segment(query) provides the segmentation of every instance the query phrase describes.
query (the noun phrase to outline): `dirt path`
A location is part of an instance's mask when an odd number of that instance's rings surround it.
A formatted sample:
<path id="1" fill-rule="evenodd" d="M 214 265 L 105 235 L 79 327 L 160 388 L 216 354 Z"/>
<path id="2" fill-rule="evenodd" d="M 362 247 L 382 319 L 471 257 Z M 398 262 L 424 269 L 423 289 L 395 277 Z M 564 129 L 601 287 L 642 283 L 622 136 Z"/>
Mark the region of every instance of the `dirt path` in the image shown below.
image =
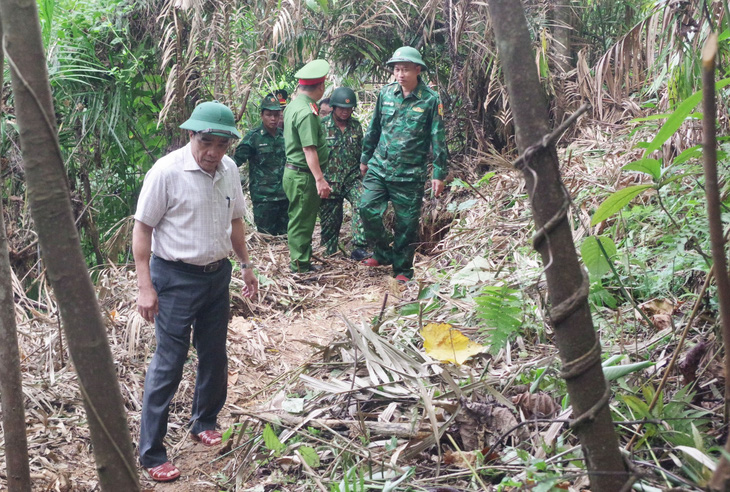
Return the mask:
<path id="1" fill-rule="evenodd" d="M 267 404 L 280 386 L 279 378 L 286 380 L 292 370 L 310 361 L 316 361 L 321 355 L 315 355 L 332 341 L 344 335 L 346 329 L 343 317 L 354 323 L 368 322 L 381 311 L 385 292 L 391 288 L 390 271 L 386 268 L 370 270 L 358 265 L 341 255 L 326 260 L 326 269 L 320 274 L 297 276 L 280 270 L 263 273 L 277 279 L 276 288 L 262 286 L 262 297 L 265 303 L 278 298 L 291 305 L 287 308 L 269 302 L 272 312 L 263 317 L 257 316 L 257 303 L 252 303 L 253 316 L 234 316 L 229 327 L 229 393 L 227 403 L 218 420 L 223 431 L 236 422 L 230 412 Z M 190 440 L 182 426 L 189 411 L 189 398 L 192 394 L 193 366 L 186 367 L 183 384 L 171 410 L 171 428 L 168 434 L 169 456 L 182 472 L 181 478 L 170 484 L 155 483 L 142 474 L 142 489 L 160 491 L 218 491 L 216 484 L 235 474 L 235 463 L 229 458 Z M 286 387 L 293 389 L 298 385 L 295 376 Z M 275 257 L 282 258 L 281 245 L 276 245 Z"/>

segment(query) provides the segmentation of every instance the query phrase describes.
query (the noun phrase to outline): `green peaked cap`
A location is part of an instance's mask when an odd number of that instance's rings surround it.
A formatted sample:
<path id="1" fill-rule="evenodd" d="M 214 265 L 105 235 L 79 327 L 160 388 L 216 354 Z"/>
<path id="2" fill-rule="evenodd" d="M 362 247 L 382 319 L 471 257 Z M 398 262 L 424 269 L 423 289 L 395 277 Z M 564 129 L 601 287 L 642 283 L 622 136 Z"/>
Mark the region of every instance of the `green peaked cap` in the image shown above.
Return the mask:
<path id="1" fill-rule="evenodd" d="M 330 67 L 329 63 L 325 60 L 321 59 L 317 59 L 310 62 L 305 65 L 295 73 L 295 78 L 308 80 L 321 78 L 326 76 L 329 71 Z"/>
<path id="2" fill-rule="evenodd" d="M 216 100 L 199 104 L 193 111 L 189 119 L 179 126 L 180 128 L 228 138 L 241 138 L 240 134 L 236 128 L 235 119 L 231 110 L 225 105 Z"/>
<path id="3" fill-rule="evenodd" d="M 386 63 L 387 66 L 391 66 L 396 63 L 412 62 L 413 63 L 421 66 L 424 70 L 428 70 L 418 50 L 409 46 L 403 46 L 395 51 L 393 55 Z"/>
<path id="4" fill-rule="evenodd" d="M 268 95 L 264 97 L 260 105 L 260 110 L 264 110 L 281 111 L 282 107 L 278 99 L 272 94 L 268 94 Z"/>

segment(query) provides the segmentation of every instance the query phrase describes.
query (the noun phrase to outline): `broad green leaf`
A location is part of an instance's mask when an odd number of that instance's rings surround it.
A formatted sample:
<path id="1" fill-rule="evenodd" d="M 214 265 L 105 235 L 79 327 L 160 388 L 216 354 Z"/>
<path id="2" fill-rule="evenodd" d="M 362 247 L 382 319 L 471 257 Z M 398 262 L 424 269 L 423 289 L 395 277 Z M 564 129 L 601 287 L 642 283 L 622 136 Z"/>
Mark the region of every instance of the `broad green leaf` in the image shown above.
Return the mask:
<path id="1" fill-rule="evenodd" d="M 684 150 L 672 162 L 671 166 L 682 164 L 692 158 L 698 158 L 702 156 L 702 145 L 697 145 Z"/>
<path id="2" fill-rule="evenodd" d="M 324 14 L 328 14 L 329 10 L 328 0 L 318 0 L 318 2 Z"/>
<path id="3" fill-rule="evenodd" d="M 597 224 L 607 219 L 619 211 L 640 193 L 652 187 L 652 185 L 636 185 L 624 188 L 615 192 L 606 199 L 599 207 L 596 211 L 591 221 L 592 226 Z"/>
<path id="4" fill-rule="evenodd" d="M 653 361 L 644 361 L 635 363 L 622 365 L 605 367 L 603 368 L 604 376 L 608 381 L 612 381 L 655 364 Z"/>
<path id="5" fill-rule="evenodd" d="M 630 163 L 622 167 L 622 170 L 627 171 L 636 171 L 648 174 L 653 177 L 655 181 L 659 181 L 661 174 L 661 163 L 659 160 L 651 158 L 644 158 Z"/>
<path id="6" fill-rule="evenodd" d="M 648 156 L 653 152 L 657 150 L 675 133 L 697 105 L 702 100 L 702 91 L 700 90 L 683 101 L 669 117 L 645 151 L 644 156 Z M 719 90 L 726 86 L 730 83 L 730 77 L 716 82 L 716 90 Z"/>
<path id="7" fill-rule="evenodd" d="M 301 446 L 297 449 L 301 456 L 308 465 L 313 468 L 316 468 L 320 466 L 320 458 L 317 452 L 312 448 L 308 446 Z"/>
<path id="8" fill-rule="evenodd" d="M 730 29 L 727 29 L 720 34 L 719 35 L 717 41 L 720 42 L 730 38 Z"/>
<path id="9" fill-rule="evenodd" d="M 269 424 L 266 424 L 262 434 L 266 448 L 277 453 L 282 451 L 284 448 L 284 444 L 280 441 L 278 437 Z"/>
<path id="10" fill-rule="evenodd" d="M 599 241 L 610 258 L 617 253 L 617 249 L 612 239 L 604 236 L 590 236 L 583 241 L 580 250 L 583 261 L 591 276 L 595 278 L 600 278 L 606 273 L 610 271 L 610 264 L 602 252 L 599 246 Z"/>
<path id="11" fill-rule="evenodd" d="M 637 413 L 639 418 L 650 418 L 652 417 L 647 403 L 636 397 L 632 395 L 623 395 L 622 398 L 627 405 L 635 412 Z"/>

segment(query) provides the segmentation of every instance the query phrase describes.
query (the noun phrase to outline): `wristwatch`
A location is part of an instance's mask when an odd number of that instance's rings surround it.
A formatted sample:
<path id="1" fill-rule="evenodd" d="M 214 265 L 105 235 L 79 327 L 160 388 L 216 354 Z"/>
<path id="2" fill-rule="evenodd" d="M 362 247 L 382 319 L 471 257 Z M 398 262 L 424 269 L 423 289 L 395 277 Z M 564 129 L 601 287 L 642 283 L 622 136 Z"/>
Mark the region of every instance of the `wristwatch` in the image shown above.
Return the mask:
<path id="1" fill-rule="evenodd" d="M 250 263 L 241 262 L 240 265 L 240 266 L 242 270 L 247 269 L 252 269 L 253 267 L 254 266 Z"/>

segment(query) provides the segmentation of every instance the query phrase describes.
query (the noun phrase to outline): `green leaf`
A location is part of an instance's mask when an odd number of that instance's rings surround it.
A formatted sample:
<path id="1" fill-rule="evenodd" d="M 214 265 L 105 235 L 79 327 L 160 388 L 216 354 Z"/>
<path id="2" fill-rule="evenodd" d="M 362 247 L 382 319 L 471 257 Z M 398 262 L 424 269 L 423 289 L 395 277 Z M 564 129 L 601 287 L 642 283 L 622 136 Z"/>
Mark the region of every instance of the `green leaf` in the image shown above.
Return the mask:
<path id="1" fill-rule="evenodd" d="M 617 253 L 617 249 L 612 239 L 604 236 L 589 236 L 583 242 L 580 249 L 582 258 L 585 265 L 588 270 L 591 277 L 596 278 L 600 278 L 606 273 L 610 271 L 610 266 L 608 261 L 599 247 L 599 241 L 609 258 Z"/>
<path id="2" fill-rule="evenodd" d="M 660 129 L 656 136 L 645 150 L 644 156 L 648 156 L 653 152 L 659 149 L 675 133 L 697 105 L 702 100 L 702 91 L 700 90 L 683 101 L 672 114 L 668 117 L 666 122 Z M 719 90 L 726 86 L 730 83 L 730 77 L 716 82 L 716 90 Z"/>
<path id="3" fill-rule="evenodd" d="M 230 427 L 224 431 L 222 435 L 222 443 L 225 444 L 231 436 L 233 433 L 234 428 L 232 427 Z"/>
<path id="4" fill-rule="evenodd" d="M 476 315 L 484 320 L 488 329 L 483 331 L 489 337 L 490 352 L 496 353 L 505 346 L 510 337 L 521 327 L 522 303 L 519 295 L 520 291 L 505 287 L 491 286 L 485 286 L 482 290 L 480 296 L 474 298 L 477 305 L 476 310 Z"/>
<path id="5" fill-rule="evenodd" d="M 687 161 L 692 158 L 698 158 L 702 156 L 702 145 L 697 145 L 684 150 L 672 162 L 672 166 L 681 164 Z"/>
<path id="6" fill-rule="evenodd" d="M 591 221 L 592 226 L 597 224 L 607 219 L 619 211 L 640 193 L 652 187 L 654 185 L 637 185 L 624 188 L 615 192 L 606 199 L 597 209 Z"/>
<path id="7" fill-rule="evenodd" d="M 646 158 L 635 161 L 623 166 L 622 170 L 627 171 L 638 171 L 649 175 L 653 177 L 655 181 L 659 181 L 661 174 L 661 163 L 659 160 L 651 158 Z"/>
<path id="8" fill-rule="evenodd" d="M 284 448 L 284 444 L 281 442 L 276 434 L 269 424 L 266 424 L 262 434 L 266 448 L 277 453 L 281 452 Z"/>
<path id="9" fill-rule="evenodd" d="M 630 395 L 623 395 L 622 398 L 627 405 L 637 414 L 638 418 L 651 418 L 652 416 L 649 410 L 648 404 L 643 401 L 637 397 Z"/>
<path id="10" fill-rule="evenodd" d="M 316 468 L 320 466 L 320 458 L 317 452 L 312 448 L 308 446 L 299 446 L 298 451 L 301 456 L 308 465 L 313 468 Z"/>
<path id="11" fill-rule="evenodd" d="M 479 179 L 475 185 L 475 187 L 478 187 L 485 183 L 488 183 L 491 178 L 496 175 L 496 172 L 492 171 L 487 173 L 483 176 L 483 177 Z"/>
<path id="12" fill-rule="evenodd" d="M 643 361 L 635 363 L 622 365 L 605 367 L 603 368 L 604 376 L 607 381 L 612 381 L 625 376 L 634 372 L 642 370 L 655 364 L 653 361 Z"/>

